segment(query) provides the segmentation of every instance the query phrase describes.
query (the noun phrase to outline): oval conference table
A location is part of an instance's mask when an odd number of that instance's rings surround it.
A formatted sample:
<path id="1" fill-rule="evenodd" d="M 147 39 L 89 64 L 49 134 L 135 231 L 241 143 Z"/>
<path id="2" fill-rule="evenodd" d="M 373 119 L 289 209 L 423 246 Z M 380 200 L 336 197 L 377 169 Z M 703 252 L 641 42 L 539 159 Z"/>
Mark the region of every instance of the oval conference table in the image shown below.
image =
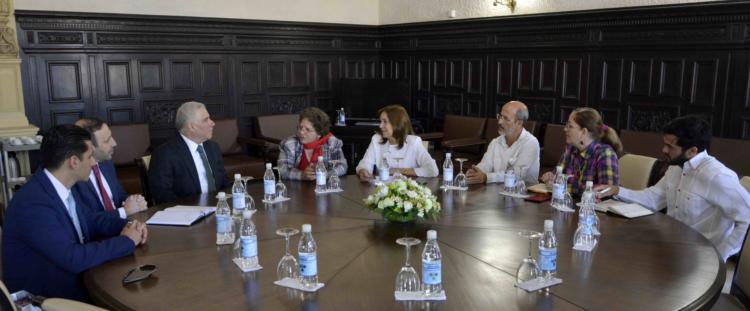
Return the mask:
<path id="1" fill-rule="evenodd" d="M 563 213 L 551 208 L 548 203 L 537 204 L 501 196 L 499 184 L 472 186 L 465 192 L 439 192 L 439 178 L 418 179 L 432 189 L 443 206 L 439 219 L 410 224 L 391 224 L 363 206 L 363 199 L 375 189 L 368 183 L 362 183 L 354 176 L 342 177 L 343 192 L 316 196 L 311 182 L 285 181 L 291 201 L 268 206 L 262 203 L 262 183 L 248 182 L 248 191 L 255 200 L 258 211 L 253 218 L 258 234 L 260 271 L 243 273 L 232 262 L 233 246 L 215 246 L 215 219 L 212 215 L 188 227 L 150 226 L 148 243 L 137 248 L 134 255 L 109 262 L 88 271 L 83 278 L 95 303 L 116 310 L 300 310 L 390 310 L 413 309 L 468 310 L 580 310 L 655 310 L 702 309 L 710 307 L 719 295 L 725 279 L 725 265 L 709 241 L 689 227 L 661 213 L 634 219 L 599 213 L 601 238 L 593 252 L 572 251 L 572 242 L 578 219 L 577 213 Z M 394 299 L 395 278 L 405 259 L 404 247 L 395 243 L 398 237 L 413 236 L 423 241 L 412 249 L 411 265 L 421 274 L 420 256 L 428 229 L 436 229 L 443 257 L 442 280 L 448 300 L 439 302 L 401 302 Z M 280 227 L 299 227 L 310 222 L 318 248 L 318 279 L 326 285 L 316 293 L 307 293 L 274 285 L 277 264 L 284 252 L 284 239 L 274 233 Z M 553 219 L 558 242 L 557 275 L 564 281 L 547 292 L 529 293 L 514 287 L 516 269 L 528 251 L 528 241 L 517 234 L 521 229 L 542 231 L 544 219 Z M 127 271 L 141 264 L 155 264 L 159 269 L 151 278 L 129 285 L 120 283 Z M 217 200 L 203 196 L 174 202 L 186 205 L 215 205 Z M 157 206 L 135 216 L 143 222 L 157 210 L 174 204 Z M 291 238 L 292 252 L 295 256 L 299 234 Z"/>

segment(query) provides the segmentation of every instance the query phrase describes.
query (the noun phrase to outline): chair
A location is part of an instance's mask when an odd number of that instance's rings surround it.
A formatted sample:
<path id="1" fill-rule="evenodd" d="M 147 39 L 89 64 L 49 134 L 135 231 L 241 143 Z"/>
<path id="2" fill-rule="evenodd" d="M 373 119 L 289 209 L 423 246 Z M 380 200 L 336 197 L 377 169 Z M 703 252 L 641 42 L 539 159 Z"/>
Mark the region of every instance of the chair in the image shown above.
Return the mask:
<path id="1" fill-rule="evenodd" d="M 485 130 L 486 118 L 482 118 L 452 115 L 446 115 L 443 126 L 443 132 L 434 132 L 418 134 L 424 141 L 431 141 L 439 143 L 439 148 L 436 146 L 435 150 L 440 149 L 443 152 L 452 152 L 456 154 L 454 157 L 466 157 L 472 160 L 480 159 L 482 155 L 482 151 L 481 146 L 486 143 L 484 136 Z"/>
<path id="2" fill-rule="evenodd" d="M 655 158 L 633 154 L 624 154 L 618 161 L 620 176 L 620 185 L 626 188 L 634 190 L 642 190 L 649 186 L 652 177 L 653 169 L 658 160 Z"/>
<path id="3" fill-rule="evenodd" d="M 132 194 L 145 192 L 144 188 L 140 188 L 139 173 L 137 166 L 133 165 L 135 159 L 142 157 L 150 153 L 149 150 L 151 145 L 149 127 L 148 123 L 140 123 L 138 124 L 116 125 L 109 126 L 113 136 L 118 144 L 114 153 L 112 160 L 116 167 L 116 171 L 118 179 L 126 192 Z"/>
<path id="4" fill-rule="evenodd" d="M 564 151 L 566 146 L 564 129 L 564 125 L 554 124 L 546 124 L 543 137 L 540 164 L 540 175 L 545 172 L 553 170 L 558 163 L 560 158 Z"/>
<path id="5" fill-rule="evenodd" d="M 750 176 L 743 176 L 740 180 L 741 185 L 749 192 L 750 192 Z"/>
<path id="6" fill-rule="evenodd" d="M 283 114 L 279 115 L 258 116 L 254 118 L 255 128 L 255 135 L 251 138 L 242 138 L 241 142 L 258 148 L 262 155 L 264 162 L 270 162 L 275 163 L 278 156 L 279 148 L 279 143 L 286 138 L 295 135 L 299 118 L 298 114 Z"/>
<path id="7" fill-rule="evenodd" d="M 243 148 L 246 144 L 245 140 L 239 135 L 237 119 L 223 119 L 215 120 L 214 133 L 212 140 L 218 144 L 221 151 L 224 164 L 227 174 L 227 178 L 233 180 L 233 176 L 238 173 L 244 176 L 250 176 L 261 177 L 264 171 L 263 160 L 259 158 L 249 156 L 248 151 Z"/>
<path id="8" fill-rule="evenodd" d="M 149 205 L 154 205 L 155 203 L 152 198 L 150 191 L 149 183 L 148 178 L 148 171 L 151 159 L 151 155 L 149 155 L 134 159 L 138 169 L 141 189 L 142 187 L 143 191 L 144 189 L 143 194 Z"/>
<path id="9" fill-rule="evenodd" d="M 746 310 L 750 309 L 750 299 L 748 298 L 747 291 L 750 290 L 750 271 L 745 271 L 750 269 L 750 246 L 746 234 L 735 270 L 729 294 L 721 294 L 712 308 L 712 310 Z"/>
<path id="10" fill-rule="evenodd" d="M 750 150 L 750 141 L 737 139 L 719 138 L 714 137 L 709 147 L 709 153 L 729 168 L 735 171 L 740 176 L 746 176 L 750 175 L 750 161 L 748 161 L 748 150 Z"/>
<path id="11" fill-rule="evenodd" d="M 47 311 L 101 311 L 106 309 L 104 309 L 84 303 L 72 300 L 57 298 L 46 298 L 41 305 L 41 309 Z M 9 292 L 1 279 L 0 282 L 0 290 L 2 291 L 3 297 L 0 302 L 0 310 L 5 310 L 16 311 L 17 309 Z"/>
<path id="12" fill-rule="evenodd" d="M 625 130 L 624 129 L 620 131 L 620 137 L 625 153 L 642 155 L 649 157 L 656 158 L 657 162 L 654 167 L 652 177 L 649 183 L 650 186 L 656 183 L 665 173 L 669 166 L 668 162 L 662 159 L 665 157 L 661 150 L 664 144 L 662 133 Z M 621 175 L 622 173 L 622 169 L 620 169 Z"/>

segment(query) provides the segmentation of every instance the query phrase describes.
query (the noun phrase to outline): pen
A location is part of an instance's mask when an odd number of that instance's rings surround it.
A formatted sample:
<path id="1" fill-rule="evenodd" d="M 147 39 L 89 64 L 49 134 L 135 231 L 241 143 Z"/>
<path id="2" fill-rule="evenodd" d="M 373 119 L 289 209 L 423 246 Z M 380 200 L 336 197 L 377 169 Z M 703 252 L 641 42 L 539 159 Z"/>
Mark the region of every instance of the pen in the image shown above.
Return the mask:
<path id="1" fill-rule="evenodd" d="M 611 187 L 607 187 L 597 192 L 597 194 L 600 194 L 601 195 L 606 193 L 610 191 L 611 189 Z"/>

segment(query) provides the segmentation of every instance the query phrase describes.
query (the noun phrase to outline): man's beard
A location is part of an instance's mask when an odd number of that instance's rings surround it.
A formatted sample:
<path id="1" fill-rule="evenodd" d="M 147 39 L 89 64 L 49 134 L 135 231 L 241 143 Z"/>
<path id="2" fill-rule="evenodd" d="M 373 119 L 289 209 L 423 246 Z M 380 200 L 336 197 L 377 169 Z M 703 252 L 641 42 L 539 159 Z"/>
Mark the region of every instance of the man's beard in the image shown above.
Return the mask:
<path id="1" fill-rule="evenodd" d="M 676 165 L 682 167 L 684 166 L 684 163 L 688 161 L 688 159 L 686 155 L 686 151 L 683 151 L 677 158 L 673 159 L 669 159 L 669 164 L 672 165 Z"/>

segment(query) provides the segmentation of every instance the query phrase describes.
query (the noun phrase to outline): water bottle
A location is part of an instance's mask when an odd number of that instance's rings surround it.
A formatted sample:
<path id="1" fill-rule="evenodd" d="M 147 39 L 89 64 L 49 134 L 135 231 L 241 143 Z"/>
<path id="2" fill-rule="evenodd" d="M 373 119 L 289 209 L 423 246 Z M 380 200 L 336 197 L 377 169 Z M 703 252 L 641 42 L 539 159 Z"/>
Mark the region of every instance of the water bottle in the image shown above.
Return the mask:
<path id="1" fill-rule="evenodd" d="M 232 215 L 235 217 L 240 217 L 245 209 L 246 202 L 245 201 L 245 197 L 246 193 L 244 184 L 242 182 L 240 174 L 234 174 L 234 182 L 232 188 Z"/>
<path id="2" fill-rule="evenodd" d="M 564 204 L 565 194 L 567 190 L 567 184 L 565 176 L 563 173 L 563 166 L 557 166 L 555 175 L 554 179 L 552 200 L 551 205 L 554 206 L 563 206 Z"/>
<path id="3" fill-rule="evenodd" d="M 453 177 L 454 171 L 451 156 L 452 158 L 452 153 L 446 153 L 445 158 L 445 160 L 443 166 L 443 186 L 447 188 L 453 186 Z"/>
<path id="4" fill-rule="evenodd" d="M 435 295 L 442 291 L 441 274 L 441 258 L 442 258 L 439 246 L 437 240 L 437 232 L 434 230 L 427 230 L 427 241 L 422 253 L 422 278 L 424 294 L 428 296 Z"/>
<path id="5" fill-rule="evenodd" d="M 542 276 L 545 280 L 549 280 L 555 276 L 556 270 L 557 245 L 553 227 L 553 220 L 548 219 L 544 221 L 544 233 L 542 237 L 539 241 L 539 265 Z"/>
<path id="6" fill-rule="evenodd" d="M 240 252 L 239 256 L 241 264 L 244 269 L 257 266 L 258 264 L 258 256 L 257 237 L 256 228 L 251 218 L 254 212 L 251 210 L 244 210 L 242 214 L 242 222 L 240 228 Z"/>
<path id="7" fill-rule="evenodd" d="M 516 176 L 515 172 L 512 167 L 508 167 L 504 175 L 504 191 L 508 193 L 515 193 L 516 183 Z"/>
<path id="8" fill-rule="evenodd" d="M 599 225 L 598 214 L 597 216 L 594 207 L 596 203 L 596 198 L 595 194 L 593 190 L 593 181 L 587 181 L 585 186 L 585 190 L 582 195 L 581 200 L 581 206 L 579 210 L 579 221 L 583 219 L 583 223 L 587 225 L 587 229 L 594 235 L 600 235 L 599 228 L 598 230 Z"/>
<path id="9" fill-rule="evenodd" d="M 271 201 L 275 199 L 276 195 L 276 183 L 275 176 L 273 172 L 271 163 L 265 163 L 266 170 L 263 177 L 264 195 L 264 200 Z"/>
<path id="10" fill-rule="evenodd" d="M 388 163 L 387 156 L 387 154 L 384 154 L 379 165 L 378 166 L 378 171 L 380 179 L 380 180 L 384 182 L 389 180 L 390 178 L 390 167 Z"/>
<path id="11" fill-rule="evenodd" d="M 327 173 L 323 156 L 319 156 L 318 161 L 316 165 L 316 174 L 315 172 L 316 180 L 316 190 L 320 192 L 322 192 L 326 191 L 327 187 L 326 186 L 327 177 Z"/>
<path id="12" fill-rule="evenodd" d="M 302 235 L 300 238 L 298 246 L 299 268 L 300 269 L 299 274 L 301 285 L 307 288 L 312 288 L 316 286 L 318 282 L 317 269 L 317 246 L 311 232 L 311 224 L 302 224 Z"/>
<path id="13" fill-rule="evenodd" d="M 226 194 L 223 192 L 218 192 L 218 202 L 215 214 L 216 220 L 216 245 L 234 244 L 235 236 L 232 226 L 231 211 L 227 202 L 226 198 Z"/>
<path id="14" fill-rule="evenodd" d="M 345 112 L 343 107 L 341 107 L 338 116 L 338 124 L 342 126 L 344 126 L 346 123 Z"/>

